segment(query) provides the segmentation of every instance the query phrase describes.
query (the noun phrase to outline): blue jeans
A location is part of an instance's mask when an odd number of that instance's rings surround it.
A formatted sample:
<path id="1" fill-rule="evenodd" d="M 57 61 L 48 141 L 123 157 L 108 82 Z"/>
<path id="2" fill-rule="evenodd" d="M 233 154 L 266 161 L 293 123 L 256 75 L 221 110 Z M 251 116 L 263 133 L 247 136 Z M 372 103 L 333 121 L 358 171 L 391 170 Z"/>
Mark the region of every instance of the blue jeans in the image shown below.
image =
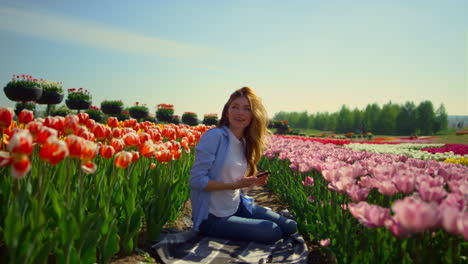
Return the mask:
<path id="1" fill-rule="evenodd" d="M 237 211 L 234 215 L 227 217 L 217 217 L 211 214 L 199 225 L 199 230 L 202 235 L 235 240 L 258 242 L 268 244 L 273 244 L 284 236 L 289 236 L 297 231 L 297 223 L 294 221 L 278 214 L 261 206 L 253 204 L 252 214 L 247 210 L 241 202 Z"/>

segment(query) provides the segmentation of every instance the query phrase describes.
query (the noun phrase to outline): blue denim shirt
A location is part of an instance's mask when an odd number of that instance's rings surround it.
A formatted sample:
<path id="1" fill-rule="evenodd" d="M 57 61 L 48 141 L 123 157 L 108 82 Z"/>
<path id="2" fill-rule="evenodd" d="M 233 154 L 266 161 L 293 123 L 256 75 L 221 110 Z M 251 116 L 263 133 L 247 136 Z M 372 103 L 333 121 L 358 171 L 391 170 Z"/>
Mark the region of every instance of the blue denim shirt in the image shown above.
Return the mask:
<path id="1" fill-rule="evenodd" d="M 203 220 L 207 219 L 209 212 L 208 207 L 211 195 L 211 192 L 202 190 L 207 186 L 209 180 L 218 180 L 225 161 L 229 145 L 228 127 L 224 126 L 223 127 L 210 129 L 203 135 L 195 148 L 196 152 L 195 161 L 191 170 L 190 184 L 191 192 L 190 196 L 191 200 L 192 210 L 193 229 L 197 231 L 199 226 Z M 241 191 L 241 200 L 249 212 L 252 212 L 253 198 L 246 196 Z"/>

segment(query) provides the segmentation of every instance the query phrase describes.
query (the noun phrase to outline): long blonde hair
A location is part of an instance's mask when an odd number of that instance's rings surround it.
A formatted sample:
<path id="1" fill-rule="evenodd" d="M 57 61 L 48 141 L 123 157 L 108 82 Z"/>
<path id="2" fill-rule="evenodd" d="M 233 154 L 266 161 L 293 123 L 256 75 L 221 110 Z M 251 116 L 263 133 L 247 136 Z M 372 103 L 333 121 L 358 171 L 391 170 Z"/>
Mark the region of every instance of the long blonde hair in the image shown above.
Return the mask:
<path id="1" fill-rule="evenodd" d="M 256 95 L 255 91 L 249 87 L 242 87 L 231 94 L 230 98 L 224 106 L 221 119 L 219 120 L 218 127 L 227 126 L 229 125 L 228 112 L 230 104 L 236 99 L 240 97 L 245 97 L 249 102 L 252 115 L 252 119 L 250 124 L 244 131 L 244 137 L 246 141 L 246 158 L 248 165 L 247 175 L 253 175 L 257 173 L 257 164 L 266 148 L 265 140 L 268 132 L 267 128 L 268 122 L 267 112 L 261 101 L 260 97 Z"/>

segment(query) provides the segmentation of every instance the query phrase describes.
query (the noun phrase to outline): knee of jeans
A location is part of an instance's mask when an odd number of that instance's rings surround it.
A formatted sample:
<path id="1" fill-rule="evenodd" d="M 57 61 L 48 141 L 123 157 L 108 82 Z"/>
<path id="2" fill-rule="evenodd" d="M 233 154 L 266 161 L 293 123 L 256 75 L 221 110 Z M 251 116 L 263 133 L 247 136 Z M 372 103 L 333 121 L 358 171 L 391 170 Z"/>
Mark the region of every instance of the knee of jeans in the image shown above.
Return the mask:
<path id="1" fill-rule="evenodd" d="M 283 232 L 280 226 L 273 222 L 265 221 L 263 224 L 262 230 L 264 230 L 262 236 L 259 236 L 259 240 L 264 243 L 268 244 L 272 244 L 279 240 L 283 237 Z"/>
<path id="2" fill-rule="evenodd" d="M 287 236 L 288 236 L 297 232 L 297 223 L 295 221 L 288 219 L 285 223 L 283 230 L 282 230 L 284 235 Z"/>

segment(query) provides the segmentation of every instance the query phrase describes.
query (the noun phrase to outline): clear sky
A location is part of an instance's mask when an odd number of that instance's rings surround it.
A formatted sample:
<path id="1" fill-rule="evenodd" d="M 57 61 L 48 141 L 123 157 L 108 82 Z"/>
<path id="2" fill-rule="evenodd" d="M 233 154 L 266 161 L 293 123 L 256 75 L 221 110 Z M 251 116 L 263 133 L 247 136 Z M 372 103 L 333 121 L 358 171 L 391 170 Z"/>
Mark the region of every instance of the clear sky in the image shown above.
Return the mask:
<path id="1" fill-rule="evenodd" d="M 174 103 L 176 115 L 190 110 L 200 117 L 207 113 L 219 113 L 232 91 L 243 86 L 252 86 L 262 98 L 270 117 L 280 111 L 336 112 L 344 105 L 360 109 L 371 103 L 382 105 L 390 101 L 400 104 L 411 101 L 417 104 L 424 100 L 432 101 L 436 110 L 443 103 L 449 115 L 468 115 L 468 1 L 462 0 L 363 1 L 265 0 L 166 0 L 142 0 L 134 1 L 112 0 L 0 0 L 0 86 L 4 87 L 13 74 L 26 74 L 52 81 L 62 81 L 65 88 L 86 88 L 93 94 L 93 105 L 100 106 L 101 101 L 121 99 L 127 107 L 138 101 L 147 104 L 153 113 L 158 103 Z M 2 91 L 0 98 L 0 106 L 13 106 Z"/>

